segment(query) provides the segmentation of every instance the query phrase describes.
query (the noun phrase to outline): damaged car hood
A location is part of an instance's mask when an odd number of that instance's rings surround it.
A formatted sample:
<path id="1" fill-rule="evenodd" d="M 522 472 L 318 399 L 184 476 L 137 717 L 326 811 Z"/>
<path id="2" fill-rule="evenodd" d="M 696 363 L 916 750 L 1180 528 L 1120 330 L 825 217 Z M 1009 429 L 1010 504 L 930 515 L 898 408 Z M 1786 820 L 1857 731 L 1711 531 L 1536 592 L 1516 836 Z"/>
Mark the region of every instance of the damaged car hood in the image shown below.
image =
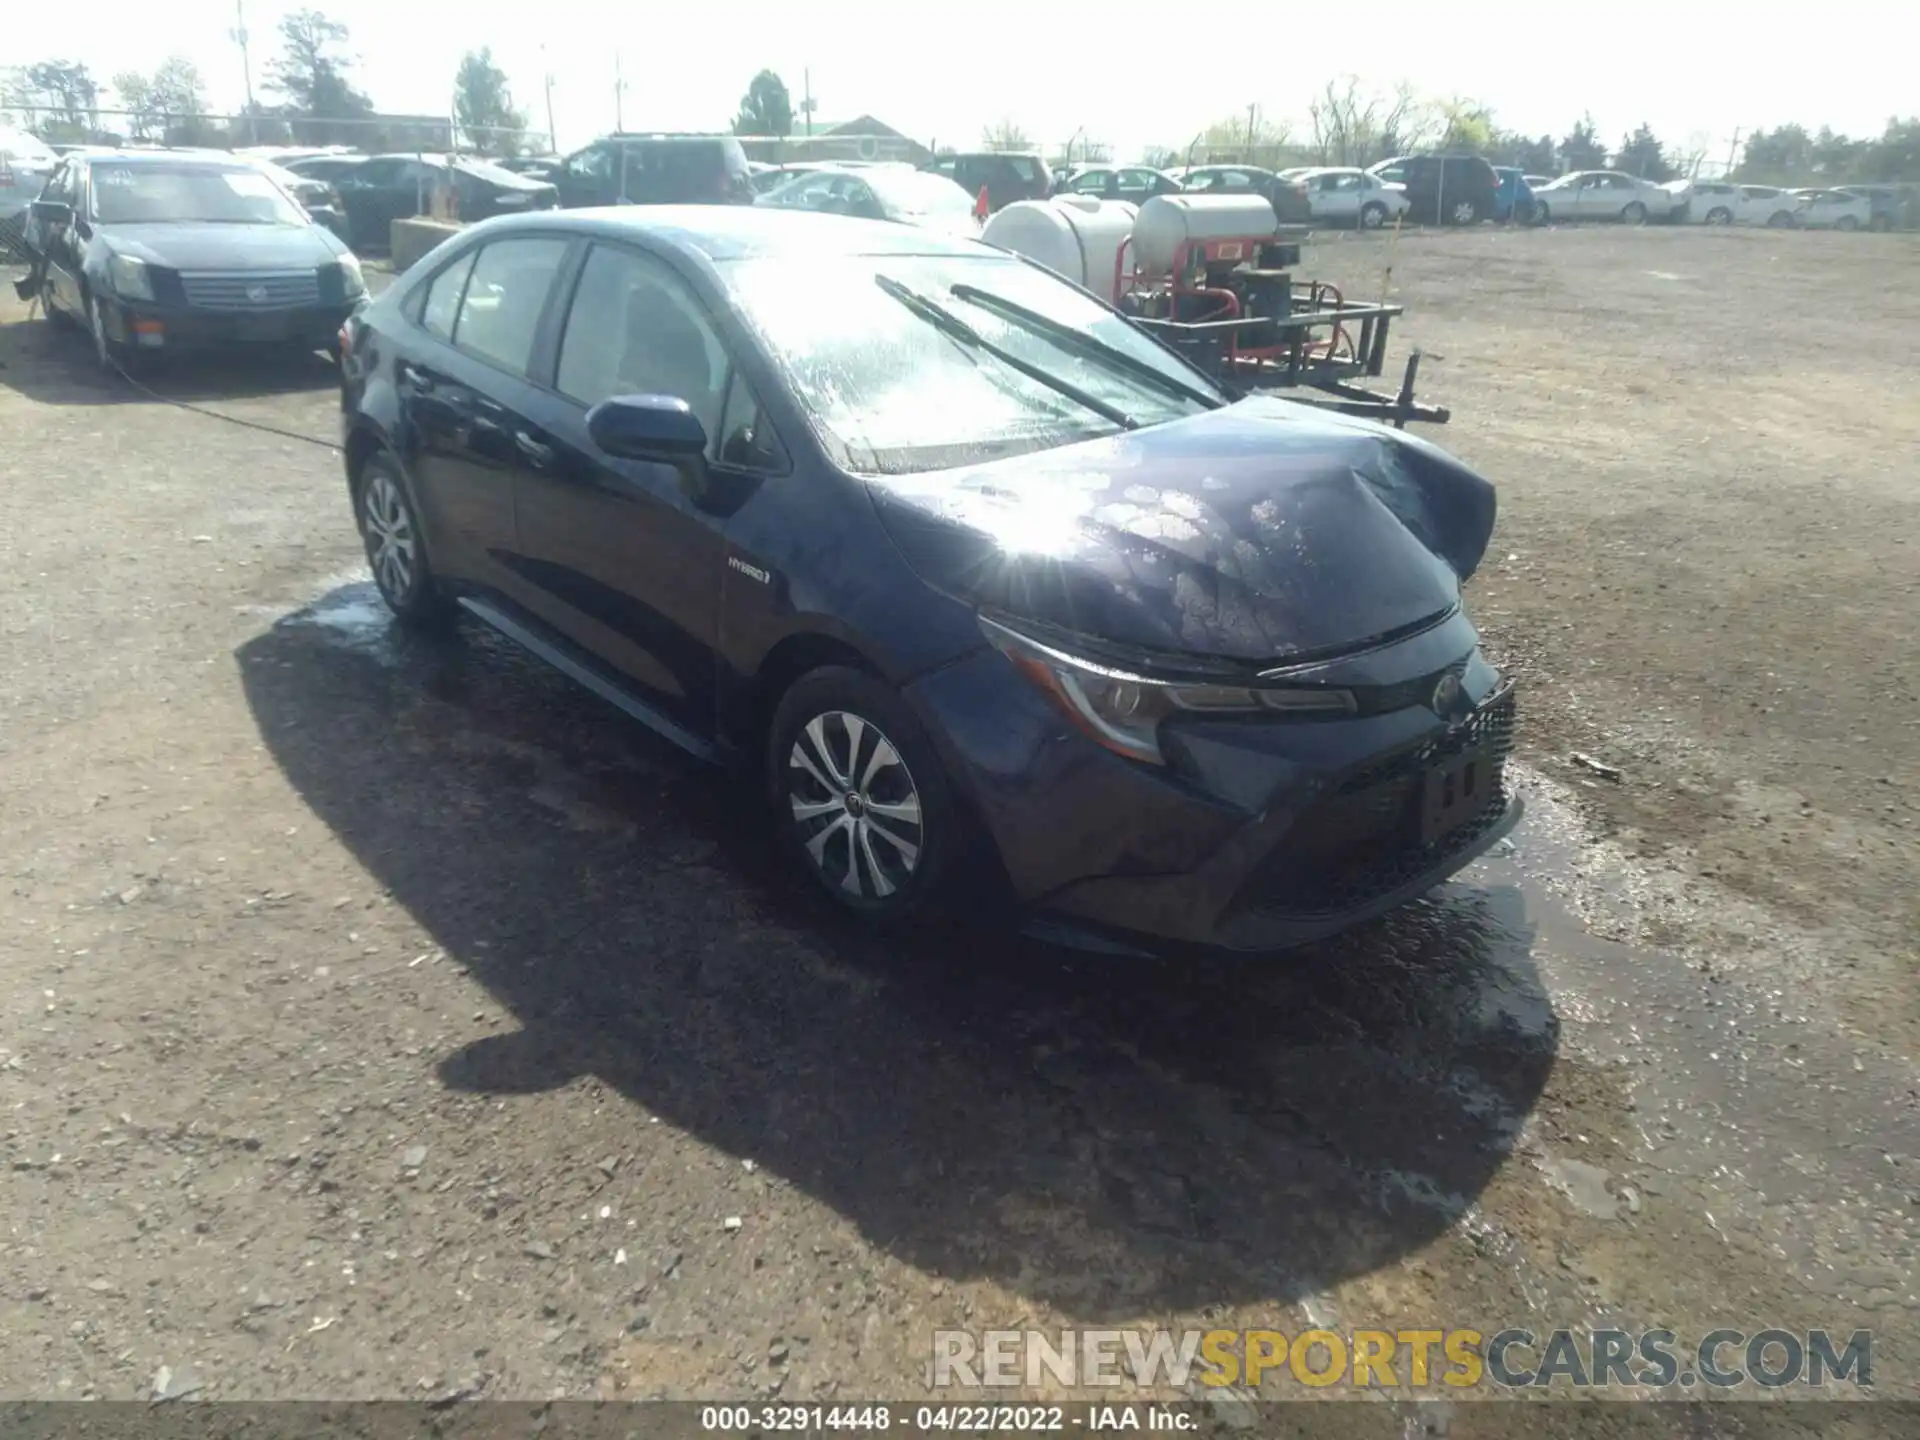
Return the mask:
<path id="1" fill-rule="evenodd" d="M 973 467 L 876 480 L 870 485 L 883 524 L 915 571 L 937 588 L 994 611 L 1141 649 L 1251 661 L 1303 661 L 1377 643 L 1447 615 L 1485 552 L 1496 515 L 1492 483 L 1435 446 L 1401 431 L 1264 396 L 1167 424 Z"/>

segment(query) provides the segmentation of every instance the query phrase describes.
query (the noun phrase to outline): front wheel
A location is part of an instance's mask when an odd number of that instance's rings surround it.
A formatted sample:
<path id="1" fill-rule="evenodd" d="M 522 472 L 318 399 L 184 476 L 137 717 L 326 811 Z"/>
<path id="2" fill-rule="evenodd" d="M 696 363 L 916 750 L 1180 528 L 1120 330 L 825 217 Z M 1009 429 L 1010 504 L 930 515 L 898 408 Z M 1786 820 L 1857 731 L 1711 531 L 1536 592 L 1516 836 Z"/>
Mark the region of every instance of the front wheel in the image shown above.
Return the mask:
<path id="1" fill-rule="evenodd" d="M 1386 207 L 1378 202 L 1368 202 L 1359 213 L 1359 228 L 1366 230 L 1378 229 L 1384 226 L 1387 218 Z"/>
<path id="2" fill-rule="evenodd" d="M 1705 224 L 1722 226 L 1731 224 L 1733 218 L 1730 210 L 1725 207 L 1715 207 L 1708 212 L 1705 217 Z"/>
<path id="3" fill-rule="evenodd" d="M 966 847 L 959 810 L 939 757 L 906 702 L 880 679 L 850 667 L 817 668 L 796 681 L 781 698 L 768 733 L 767 784 L 784 851 L 839 907 L 869 922 L 891 927 L 930 914 L 949 899 Z"/>
<path id="4" fill-rule="evenodd" d="M 1793 228 L 1795 224 L 1795 217 L 1792 212 L 1783 210 L 1774 212 L 1768 219 L 1767 224 L 1769 228 Z"/>
<path id="5" fill-rule="evenodd" d="M 421 525 L 398 466 L 386 455 L 375 455 L 364 463 L 356 490 L 356 515 L 372 575 L 384 601 L 400 622 L 423 629 L 443 625 L 451 611 L 429 567 Z"/>
<path id="6" fill-rule="evenodd" d="M 1859 229 L 1859 221 L 1853 215 L 1847 215 L 1839 218 L 1836 223 L 1836 229 L 1849 232 Z"/>
<path id="7" fill-rule="evenodd" d="M 1646 222 L 1648 214 L 1646 206 L 1640 202 L 1630 202 L 1620 213 L 1620 219 L 1623 223 L 1631 225 L 1640 225 Z"/>
<path id="8" fill-rule="evenodd" d="M 104 309 L 97 295 L 89 295 L 87 299 L 87 322 L 96 362 L 101 371 L 108 374 L 120 374 L 124 372 L 124 348 L 110 338 L 106 329 Z"/>

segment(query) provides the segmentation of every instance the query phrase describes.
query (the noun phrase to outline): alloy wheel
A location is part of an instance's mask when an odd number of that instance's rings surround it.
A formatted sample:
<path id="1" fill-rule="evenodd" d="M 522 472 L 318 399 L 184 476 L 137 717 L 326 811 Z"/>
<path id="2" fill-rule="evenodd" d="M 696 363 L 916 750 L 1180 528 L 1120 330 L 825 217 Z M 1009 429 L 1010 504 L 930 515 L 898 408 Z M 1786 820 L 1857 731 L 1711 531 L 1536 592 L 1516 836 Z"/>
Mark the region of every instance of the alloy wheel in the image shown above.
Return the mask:
<path id="1" fill-rule="evenodd" d="M 1378 229 L 1384 225 L 1386 218 L 1386 212 L 1383 207 L 1371 204 L 1366 206 L 1361 210 L 1359 218 L 1361 229 Z"/>
<path id="2" fill-rule="evenodd" d="M 103 312 L 97 297 L 88 297 L 88 322 L 94 345 L 97 362 L 102 369 L 110 371 L 115 368 L 113 352 L 105 330 Z"/>
<path id="3" fill-rule="evenodd" d="M 383 471 L 377 470 L 367 480 L 363 501 L 366 546 L 370 565 L 383 596 L 396 609 L 404 604 L 413 586 L 416 568 L 417 540 L 410 508 L 397 483 Z"/>
<path id="4" fill-rule="evenodd" d="M 1458 202 L 1451 210 L 1452 223 L 1459 225 L 1467 225 L 1473 223 L 1477 217 L 1475 207 L 1471 201 Z"/>
<path id="5" fill-rule="evenodd" d="M 786 801 L 804 849 L 823 879 L 855 901 L 883 902 L 911 881 L 920 863 L 926 841 L 920 794 L 901 752 L 876 724 L 848 711 L 832 710 L 814 716 L 795 735 L 788 759 Z"/>
<path id="6" fill-rule="evenodd" d="M 1707 225 L 1726 225 L 1731 223 L 1732 216 L 1730 211 L 1724 207 L 1716 207 L 1708 212 L 1705 218 Z"/>

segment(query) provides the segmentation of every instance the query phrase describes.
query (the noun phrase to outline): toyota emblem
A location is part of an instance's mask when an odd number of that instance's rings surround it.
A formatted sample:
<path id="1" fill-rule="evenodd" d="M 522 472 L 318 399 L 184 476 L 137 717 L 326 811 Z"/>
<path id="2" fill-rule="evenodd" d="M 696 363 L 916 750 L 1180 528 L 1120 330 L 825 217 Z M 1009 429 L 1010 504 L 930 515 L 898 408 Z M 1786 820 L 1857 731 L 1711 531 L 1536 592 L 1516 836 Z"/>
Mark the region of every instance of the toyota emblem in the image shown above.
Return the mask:
<path id="1" fill-rule="evenodd" d="M 248 300 L 256 304 L 262 304 L 267 301 L 269 292 L 266 286 L 261 284 L 248 285 L 245 293 Z"/>
<path id="2" fill-rule="evenodd" d="M 1429 703 L 1434 712 L 1451 725 L 1456 725 L 1471 715 L 1472 705 L 1464 686 L 1458 676 L 1450 672 L 1441 676 L 1435 686 Z"/>

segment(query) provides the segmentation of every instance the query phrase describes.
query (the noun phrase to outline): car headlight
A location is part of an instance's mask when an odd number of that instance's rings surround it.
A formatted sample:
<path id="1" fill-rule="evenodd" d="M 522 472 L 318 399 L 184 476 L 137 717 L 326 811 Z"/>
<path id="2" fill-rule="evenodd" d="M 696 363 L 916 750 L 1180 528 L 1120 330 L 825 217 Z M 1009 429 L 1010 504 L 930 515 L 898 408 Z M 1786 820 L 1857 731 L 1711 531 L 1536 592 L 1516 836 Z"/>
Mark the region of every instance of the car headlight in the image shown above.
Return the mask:
<path id="1" fill-rule="evenodd" d="M 111 289 L 122 298 L 151 301 L 154 297 L 147 263 L 133 257 L 116 254 L 108 256 L 107 275 Z"/>
<path id="2" fill-rule="evenodd" d="M 1031 681 L 1048 694 L 1090 739 L 1125 757 L 1150 763 L 1166 764 L 1158 733 L 1164 720 L 1181 714 L 1326 716 L 1356 713 L 1354 694 L 1340 688 L 1297 686 L 1252 686 L 1158 679 L 1085 658 L 1011 629 L 983 615 L 979 620 L 988 640 Z"/>
<path id="3" fill-rule="evenodd" d="M 344 253 L 337 258 L 343 280 L 346 299 L 355 299 L 367 293 L 367 288 L 362 267 L 357 257 L 350 253 Z"/>

